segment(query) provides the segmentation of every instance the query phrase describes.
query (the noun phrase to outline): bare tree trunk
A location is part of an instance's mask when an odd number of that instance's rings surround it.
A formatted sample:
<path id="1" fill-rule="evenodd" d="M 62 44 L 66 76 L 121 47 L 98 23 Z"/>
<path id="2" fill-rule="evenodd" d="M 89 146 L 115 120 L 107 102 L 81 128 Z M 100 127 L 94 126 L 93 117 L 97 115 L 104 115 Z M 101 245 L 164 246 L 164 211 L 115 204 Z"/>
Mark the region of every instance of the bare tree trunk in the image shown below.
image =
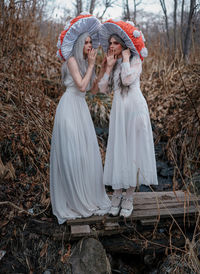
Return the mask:
<path id="1" fill-rule="evenodd" d="M 182 52 L 184 47 L 183 40 L 183 27 L 184 13 L 184 8 L 185 0 L 182 0 L 181 15 L 181 42 Z"/>
<path id="2" fill-rule="evenodd" d="M 177 42 L 176 43 L 177 39 L 176 41 L 177 38 L 177 0 L 174 0 L 174 52 L 176 52 L 176 50 L 177 44 L 176 46 Z"/>
<path id="3" fill-rule="evenodd" d="M 0 21 L 4 22 L 3 21 L 4 17 L 4 9 L 5 7 L 4 0 L 0 0 L 0 16 L 1 20 Z"/>
<path id="4" fill-rule="evenodd" d="M 187 28 L 184 42 L 184 50 L 183 55 L 185 60 L 188 62 L 189 50 L 190 50 L 191 40 L 191 33 L 192 25 L 192 21 L 196 7 L 196 0 L 190 0 L 190 12 L 189 12 Z"/>
<path id="5" fill-rule="evenodd" d="M 90 6 L 89 10 L 90 14 L 94 14 L 93 13 L 95 7 L 95 4 L 96 0 L 91 0 L 90 2 Z"/>
<path id="6" fill-rule="evenodd" d="M 165 23 L 167 35 L 167 38 L 169 46 L 170 46 L 169 32 L 168 21 L 167 8 L 166 10 L 165 0 L 160 0 L 160 2 L 165 18 Z"/>
<path id="7" fill-rule="evenodd" d="M 124 5 L 124 19 L 126 20 L 130 20 L 130 13 L 128 0 L 125 0 Z"/>
<path id="8" fill-rule="evenodd" d="M 32 12 L 32 18 L 35 18 L 37 10 L 37 0 L 33 0 L 31 14 Z"/>
<path id="9" fill-rule="evenodd" d="M 133 13 L 134 17 L 135 18 L 133 18 L 135 23 L 136 23 L 137 11 L 137 6 L 139 6 L 142 2 L 142 0 L 138 1 L 138 2 L 135 0 L 133 0 L 134 4 L 134 15 Z"/>
<path id="10" fill-rule="evenodd" d="M 76 7 L 76 16 L 77 16 L 83 11 L 82 0 L 76 0 L 75 9 Z"/>
<path id="11" fill-rule="evenodd" d="M 137 16 L 136 8 L 137 10 L 136 0 L 134 0 L 134 19 L 133 17 L 135 24 L 136 22 L 136 14 Z"/>

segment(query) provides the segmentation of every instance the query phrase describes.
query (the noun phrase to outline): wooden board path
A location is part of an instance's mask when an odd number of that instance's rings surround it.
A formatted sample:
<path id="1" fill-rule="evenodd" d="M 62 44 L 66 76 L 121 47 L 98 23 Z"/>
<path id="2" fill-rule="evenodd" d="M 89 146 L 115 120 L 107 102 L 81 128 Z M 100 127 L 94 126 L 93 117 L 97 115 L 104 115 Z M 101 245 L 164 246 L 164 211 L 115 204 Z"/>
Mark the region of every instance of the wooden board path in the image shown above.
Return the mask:
<path id="1" fill-rule="evenodd" d="M 167 192 L 135 192 L 133 202 L 134 209 L 132 215 L 128 218 L 126 220 L 122 220 L 118 217 L 109 217 L 108 215 L 102 216 L 91 216 L 93 217 L 79 219 L 67 221 L 67 223 L 71 228 L 71 237 L 80 237 L 92 235 L 96 234 L 101 236 L 106 235 L 118 234 L 123 232 L 127 230 L 127 226 L 120 225 L 124 222 L 133 224 L 139 221 L 142 226 L 157 225 L 164 220 L 172 221 L 177 218 L 183 222 L 190 220 L 195 221 L 200 213 L 200 196 L 197 196 L 188 192 L 180 191 L 173 192 L 172 190 Z M 101 229 L 99 230 L 94 227 L 99 225 L 101 226 Z"/>

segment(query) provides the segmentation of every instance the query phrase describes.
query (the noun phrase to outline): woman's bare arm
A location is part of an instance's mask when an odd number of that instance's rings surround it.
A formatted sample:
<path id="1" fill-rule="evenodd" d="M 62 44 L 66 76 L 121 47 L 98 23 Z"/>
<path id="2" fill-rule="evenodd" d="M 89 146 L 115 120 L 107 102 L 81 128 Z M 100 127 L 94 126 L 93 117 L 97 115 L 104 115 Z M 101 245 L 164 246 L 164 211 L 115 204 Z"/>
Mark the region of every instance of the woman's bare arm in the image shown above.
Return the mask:
<path id="1" fill-rule="evenodd" d="M 96 94 L 98 92 L 99 88 L 98 83 L 99 85 L 99 82 L 102 78 L 105 72 L 106 69 L 107 59 L 105 55 L 103 62 L 101 63 L 101 67 L 100 71 L 98 75 L 93 82 L 92 88 L 91 90 L 92 94 Z"/>
<path id="2" fill-rule="evenodd" d="M 81 92 L 85 92 L 88 85 L 90 81 L 92 74 L 95 62 L 96 56 L 96 52 L 93 48 L 90 53 L 89 51 L 88 58 L 88 68 L 86 73 L 84 77 L 82 77 L 79 70 L 78 65 L 75 58 L 74 57 L 70 57 L 67 63 L 68 67 L 74 81 Z"/>
<path id="3" fill-rule="evenodd" d="M 108 81 L 111 71 L 112 71 L 115 64 L 117 60 L 117 59 L 113 52 L 109 51 L 107 55 L 106 55 L 102 64 L 102 66 L 97 82 L 99 88 L 101 93 L 106 93 L 107 91 Z"/>

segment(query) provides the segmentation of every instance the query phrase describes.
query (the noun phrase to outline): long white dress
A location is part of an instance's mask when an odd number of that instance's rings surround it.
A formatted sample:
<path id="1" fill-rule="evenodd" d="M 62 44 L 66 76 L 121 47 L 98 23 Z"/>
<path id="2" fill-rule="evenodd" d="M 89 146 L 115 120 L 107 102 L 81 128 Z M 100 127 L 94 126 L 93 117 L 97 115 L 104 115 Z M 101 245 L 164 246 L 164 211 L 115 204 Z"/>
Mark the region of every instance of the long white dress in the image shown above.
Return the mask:
<path id="1" fill-rule="evenodd" d="M 79 91 L 68 71 L 68 73 L 64 82 L 67 88 L 60 101 L 57 108 L 55 118 L 51 144 L 50 165 L 50 193 L 53 213 L 57 218 L 60 225 L 67 220 L 77 218 L 88 217 L 94 214 L 99 215 L 103 215 L 108 212 L 110 205 L 110 201 L 106 193 L 103 183 L 103 171 L 101 157 L 92 119 L 85 99 L 85 93 Z"/>
<path id="2" fill-rule="evenodd" d="M 108 142 L 104 170 L 104 176 L 103 181 L 105 185 L 111 185 L 113 189 L 118 189 L 122 188 L 127 189 L 130 187 L 134 187 L 138 184 L 146 184 L 144 185 L 158 184 L 156 166 L 153 138 L 151 125 L 147 103 L 140 89 L 140 75 L 142 71 L 142 63 L 139 57 L 135 56 L 131 60 L 130 62 L 123 63 L 121 58 L 117 60 L 116 68 L 114 74 L 114 95 L 110 117 L 109 132 Z M 105 73 L 99 84 L 100 91 L 105 93 L 108 87 L 108 80 L 109 76 Z M 122 94 L 119 82 L 119 76 L 121 79 L 124 86 L 129 86 L 129 91 Z"/>

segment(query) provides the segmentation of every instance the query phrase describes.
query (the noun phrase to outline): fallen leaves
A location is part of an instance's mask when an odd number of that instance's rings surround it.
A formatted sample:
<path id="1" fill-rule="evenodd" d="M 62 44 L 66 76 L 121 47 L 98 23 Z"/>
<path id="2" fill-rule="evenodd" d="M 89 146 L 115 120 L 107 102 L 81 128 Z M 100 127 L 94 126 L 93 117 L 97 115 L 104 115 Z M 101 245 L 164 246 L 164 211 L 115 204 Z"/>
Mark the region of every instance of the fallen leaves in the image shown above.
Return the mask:
<path id="1" fill-rule="evenodd" d="M 166 152 L 169 160 L 178 165 L 183 177 L 187 177 L 200 168 L 199 164 L 200 156 L 199 154 L 200 148 L 199 140 L 200 136 L 200 122 L 199 118 L 200 112 L 200 99 L 199 95 L 200 81 L 200 64 L 187 65 L 182 62 L 176 63 L 173 61 L 169 64 L 163 57 L 162 64 L 162 69 L 157 67 L 155 59 L 150 59 L 146 61 L 145 70 L 142 75 L 141 88 L 145 96 L 148 103 L 151 119 L 155 129 L 156 139 L 159 140 L 167 136 L 168 140 L 166 148 Z M 193 163 L 189 165 L 188 163 L 192 157 Z M 158 69 L 158 71 L 152 71 L 152 67 Z"/>
<path id="2" fill-rule="evenodd" d="M 62 251 L 60 251 L 61 257 L 61 259 L 60 259 L 62 263 L 66 263 L 68 260 L 71 254 L 71 246 L 69 243 L 67 246 L 67 252 L 63 255 L 62 256 Z"/>

